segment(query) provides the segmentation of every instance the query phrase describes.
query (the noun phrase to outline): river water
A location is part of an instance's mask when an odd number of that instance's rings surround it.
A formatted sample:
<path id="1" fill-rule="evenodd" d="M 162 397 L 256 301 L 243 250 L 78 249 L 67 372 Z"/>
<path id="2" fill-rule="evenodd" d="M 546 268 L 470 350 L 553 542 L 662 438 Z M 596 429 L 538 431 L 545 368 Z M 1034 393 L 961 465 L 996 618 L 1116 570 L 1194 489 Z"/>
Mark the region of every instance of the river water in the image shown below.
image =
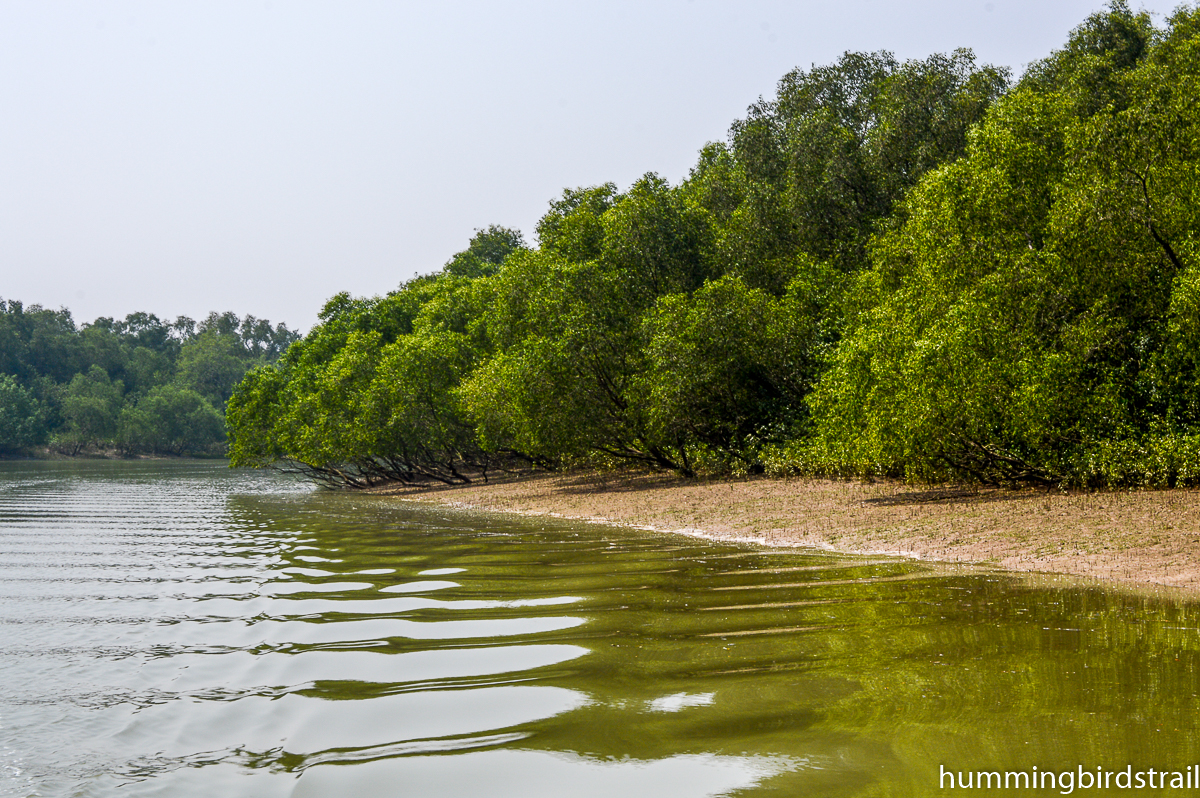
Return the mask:
<path id="1" fill-rule="evenodd" d="M 946 794 L 943 771 L 1183 769 L 1200 761 L 1200 610 L 1192 603 L 978 572 L 948 572 L 913 562 L 758 549 L 604 526 L 437 510 L 392 499 L 318 490 L 277 474 L 230 470 L 215 462 L 0 462 L 0 796 L 357 796 L 536 798 L 555 796 L 894 796 Z"/>

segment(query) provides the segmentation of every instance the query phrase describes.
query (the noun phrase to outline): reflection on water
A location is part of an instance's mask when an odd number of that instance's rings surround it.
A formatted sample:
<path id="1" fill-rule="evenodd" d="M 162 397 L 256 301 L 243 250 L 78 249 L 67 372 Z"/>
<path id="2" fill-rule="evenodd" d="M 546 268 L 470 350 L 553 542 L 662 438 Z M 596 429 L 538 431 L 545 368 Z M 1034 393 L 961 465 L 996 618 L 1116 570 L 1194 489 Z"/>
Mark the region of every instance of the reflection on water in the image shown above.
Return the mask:
<path id="1" fill-rule="evenodd" d="M 311 490 L 277 475 L 228 471 L 216 463 L 0 463 L 0 796 L 507 796 L 928 795 L 938 792 L 938 769 L 981 770 L 1150 767 L 1180 769 L 1198 762 L 1200 614 L 1191 604 L 1080 588 L 1038 588 L 992 573 L 939 574 L 918 563 L 755 549 L 597 526 L 498 518 L 406 506 L 393 500 Z"/>

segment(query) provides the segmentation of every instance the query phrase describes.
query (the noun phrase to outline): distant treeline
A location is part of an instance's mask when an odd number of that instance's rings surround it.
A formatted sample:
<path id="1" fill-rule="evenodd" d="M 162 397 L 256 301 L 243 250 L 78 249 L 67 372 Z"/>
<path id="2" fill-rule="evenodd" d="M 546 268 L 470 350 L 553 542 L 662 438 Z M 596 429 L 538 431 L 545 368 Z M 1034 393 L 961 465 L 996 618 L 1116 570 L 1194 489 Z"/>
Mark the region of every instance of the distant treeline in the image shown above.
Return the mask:
<path id="1" fill-rule="evenodd" d="M 675 186 L 650 173 L 622 193 L 612 184 L 564 191 L 537 225 L 537 247 L 527 246 L 519 233 L 494 226 L 480 231 L 439 273 L 413 280 L 385 297 L 331 299 L 313 330 L 274 364 L 250 371 L 227 408 L 234 464 L 290 466 L 335 483 L 359 485 L 383 479 L 460 481 L 513 462 L 556 468 L 635 461 L 683 473 L 760 471 L 1063 485 L 1200 484 L 1200 10 L 1182 9 L 1158 30 L 1147 15 L 1115 2 L 1074 29 L 1067 43 L 1012 82 L 1006 70 L 977 64 L 968 50 L 900 63 L 887 53 L 848 53 L 835 63 L 784 75 L 774 100 L 757 102 L 730 130 L 727 142 L 707 145 L 687 178 Z"/>
<path id="2" fill-rule="evenodd" d="M 224 404 L 248 369 L 273 362 L 299 335 L 282 324 L 273 327 L 266 320 L 213 313 L 199 323 L 183 316 L 168 324 L 152 314 L 132 313 L 120 322 L 108 317 L 77 327 L 68 310 L 50 310 L 0 298 L 0 454 L 16 455 L 44 445 L 59 453 L 76 455 L 86 451 L 111 450 L 126 454 L 221 454 L 225 448 Z"/>

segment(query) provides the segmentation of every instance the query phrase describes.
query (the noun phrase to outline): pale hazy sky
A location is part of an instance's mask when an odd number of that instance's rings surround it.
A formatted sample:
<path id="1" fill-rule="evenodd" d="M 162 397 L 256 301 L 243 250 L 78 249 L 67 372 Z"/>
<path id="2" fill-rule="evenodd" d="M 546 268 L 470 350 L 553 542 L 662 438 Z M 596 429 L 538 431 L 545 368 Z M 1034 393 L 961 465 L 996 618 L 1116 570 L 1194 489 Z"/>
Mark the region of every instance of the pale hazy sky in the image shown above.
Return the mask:
<path id="1" fill-rule="evenodd" d="M 1103 4 L 1098 0 L 826 0 L 822 2 L 441 2 L 60 2 L 0 0 L 0 297 L 71 309 L 77 322 L 143 310 L 168 318 L 228 309 L 307 329 L 326 298 L 343 289 L 360 296 L 386 293 L 408 277 L 437 270 L 478 228 L 493 223 L 519 228 L 532 243 L 535 222 L 563 188 L 614 181 L 623 189 L 648 170 L 678 182 L 707 141 L 724 140 L 728 125 L 792 67 L 829 63 L 846 50 L 890 50 L 903 60 L 970 46 L 980 61 L 1021 69 L 1065 42 L 1068 31 Z M 1148 0 L 1141 7 L 1166 15 L 1177 3 Z"/>

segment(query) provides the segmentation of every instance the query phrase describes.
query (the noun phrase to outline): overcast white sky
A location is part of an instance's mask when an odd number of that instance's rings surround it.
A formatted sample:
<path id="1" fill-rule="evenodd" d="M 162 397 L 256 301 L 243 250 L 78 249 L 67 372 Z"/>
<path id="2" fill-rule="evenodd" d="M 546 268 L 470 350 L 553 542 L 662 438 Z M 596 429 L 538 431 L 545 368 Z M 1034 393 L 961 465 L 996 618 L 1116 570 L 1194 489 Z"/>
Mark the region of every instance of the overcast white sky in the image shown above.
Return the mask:
<path id="1" fill-rule="evenodd" d="M 77 322 L 143 310 L 168 318 L 228 309 L 307 329 L 326 299 L 341 290 L 364 296 L 385 293 L 409 277 L 437 270 L 478 228 L 494 223 L 521 229 L 532 242 L 535 222 L 563 188 L 613 181 L 623 188 L 649 170 L 678 182 L 706 141 L 724 140 L 729 124 L 791 68 L 831 62 L 846 50 L 890 50 L 903 60 L 970 46 L 980 61 L 1021 69 L 1063 43 L 1069 30 L 1102 5 L 1100 0 L 839 0 L 779 2 L 439 2 L 60 2 L 0 0 L 0 297 L 71 309 Z M 1140 7 L 1165 15 L 1175 1 L 1146 0 Z"/>

